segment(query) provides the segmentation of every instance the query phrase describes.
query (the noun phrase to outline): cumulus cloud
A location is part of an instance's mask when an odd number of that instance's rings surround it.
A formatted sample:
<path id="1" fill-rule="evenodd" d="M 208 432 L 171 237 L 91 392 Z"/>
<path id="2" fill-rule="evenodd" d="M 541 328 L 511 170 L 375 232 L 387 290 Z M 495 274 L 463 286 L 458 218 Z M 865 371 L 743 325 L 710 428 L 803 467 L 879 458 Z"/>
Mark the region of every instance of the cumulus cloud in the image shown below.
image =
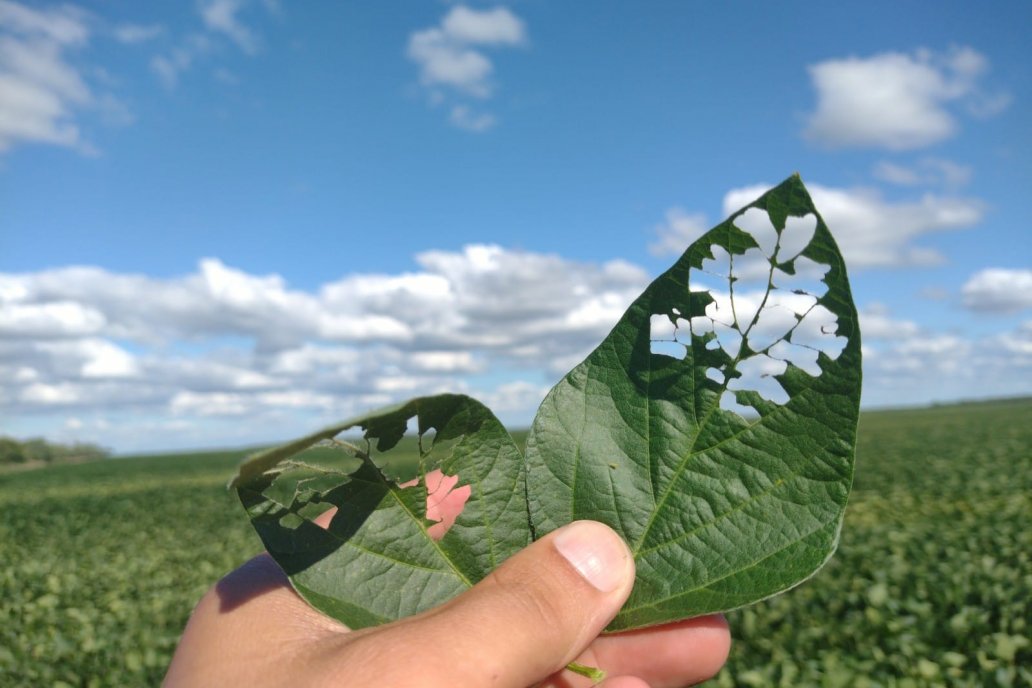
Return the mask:
<path id="1" fill-rule="evenodd" d="M 91 155 L 97 150 L 82 131 L 81 120 L 84 113 L 94 112 L 110 123 L 126 122 L 130 118 L 124 105 L 111 94 L 98 91 L 84 76 L 84 69 L 75 61 L 75 54 L 87 46 L 90 38 L 88 16 L 82 11 L 70 5 L 39 9 L 7 0 L 0 0 L 0 154 L 17 144 L 37 143 L 66 147 Z"/>
<path id="2" fill-rule="evenodd" d="M 6 423 L 50 424 L 59 432 L 125 449 L 276 441 L 366 410 L 413 396 L 449 391 L 471 394 L 485 401 L 510 424 L 525 425 L 555 377 L 578 363 L 601 340 L 649 279 L 642 269 L 626 262 L 581 263 L 558 256 L 473 244 L 458 251 L 428 251 L 417 255 L 415 271 L 391 274 L 351 274 L 311 290 L 296 289 L 279 275 L 255 275 L 207 258 L 191 274 L 163 279 L 84 266 L 0 276 L 0 416 Z M 965 385 L 994 395 L 1028 388 L 1032 374 L 1032 322 L 1007 332 L 971 338 L 926 330 L 876 304 L 861 309 L 868 403 L 908 403 L 967 395 Z M 779 286 L 789 291 L 760 318 L 754 333 L 757 347 L 793 321 L 791 313 L 810 313 L 815 297 L 788 292 L 800 285 L 817 295 L 802 272 Z M 822 312 L 807 315 L 815 342 L 834 356 L 839 343 Z M 745 276 L 734 302 L 739 315 L 760 308 Z M 715 291 L 713 330 L 728 334 L 718 320 L 731 309 L 729 295 Z M 772 351 L 779 359 L 808 352 Z"/>
<path id="3" fill-rule="evenodd" d="M 928 193 L 915 200 L 895 202 L 885 200 L 877 190 L 862 188 L 843 189 L 808 183 L 808 188 L 816 206 L 833 232 L 850 268 L 891 267 L 940 264 L 944 259 L 937 250 L 914 243 L 923 236 L 939 232 L 969 228 L 978 224 L 984 216 L 984 204 L 972 199 Z M 724 213 L 729 214 L 759 197 L 771 186 L 761 184 L 734 189 L 724 196 Z"/>
<path id="4" fill-rule="evenodd" d="M 421 83 L 432 95 L 432 100 L 439 101 L 458 97 L 460 101 L 451 105 L 449 120 L 456 127 L 476 132 L 485 131 L 494 125 L 496 119 L 490 113 L 473 111 L 462 99 L 470 97 L 481 100 L 489 98 L 495 89 L 493 79 L 494 65 L 484 49 L 517 46 L 527 42 L 524 22 L 506 8 L 498 7 L 488 10 L 477 10 L 457 4 L 444 16 L 439 25 L 414 32 L 408 37 L 407 56 L 419 66 Z"/>
<path id="5" fill-rule="evenodd" d="M 988 58 L 969 47 L 955 47 L 943 54 L 921 49 L 912 53 L 886 52 L 866 58 L 854 57 L 826 61 L 808 67 L 817 98 L 816 110 L 809 117 L 804 134 L 811 140 L 830 147 L 871 147 L 904 150 L 926 147 L 953 136 L 959 127 L 952 106 L 960 105 L 976 116 L 990 116 L 1006 107 L 1008 100 L 1005 94 L 986 94 L 980 84 L 989 67 Z"/>
<path id="6" fill-rule="evenodd" d="M 95 334 L 105 326 L 106 320 L 100 311 L 73 301 L 53 301 L 45 303 L 33 304 L 9 303 L 0 312 L 0 333 L 9 333 L 13 336 L 33 338 L 38 337 L 54 338 Z"/>
<path id="7" fill-rule="evenodd" d="M 143 424 L 144 418 L 170 417 L 215 423 L 218 419 L 259 418 L 286 436 L 375 406 L 417 395 L 449 391 L 466 392 L 499 402 L 502 410 L 526 423 L 552 377 L 585 355 L 605 334 L 648 280 L 642 269 L 622 261 L 578 263 L 555 256 L 474 244 L 460 251 L 430 251 L 417 255 L 419 270 L 406 274 L 353 274 L 311 291 L 295 290 L 281 276 L 248 274 L 214 259 L 203 259 L 192 274 L 170 279 L 111 272 L 93 267 L 73 267 L 23 274 L 0 275 L 0 415 L 64 413 L 76 418 L 123 413 Z M 508 371 L 503 381 L 483 382 L 493 369 Z"/>
<path id="8" fill-rule="evenodd" d="M 1026 269 L 987 268 L 971 276 L 963 286 L 961 292 L 964 305 L 973 311 L 987 313 L 1014 313 L 1032 308 L 1032 270 Z"/>

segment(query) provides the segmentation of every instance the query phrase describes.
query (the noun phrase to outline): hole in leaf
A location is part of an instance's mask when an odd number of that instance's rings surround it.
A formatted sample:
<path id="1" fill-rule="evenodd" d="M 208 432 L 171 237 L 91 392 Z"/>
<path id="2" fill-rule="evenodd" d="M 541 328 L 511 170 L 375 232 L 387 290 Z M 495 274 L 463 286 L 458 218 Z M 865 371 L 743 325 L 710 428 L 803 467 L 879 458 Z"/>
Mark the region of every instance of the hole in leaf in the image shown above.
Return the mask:
<path id="1" fill-rule="evenodd" d="M 727 279 L 730 275 L 730 255 L 724 247 L 717 245 L 712 245 L 711 250 L 713 257 L 704 259 L 701 265 L 701 271 L 709 276 L 723 278 L 725 285 Z M 693 278 L 692 282 L 697 285 L 701 283 L 705 286 L 711 286 L 705 284 L 706 280 L 704 276 L 700 279 Z"/>
<path id="2" fill-rule="evenodd" d="M 781 232 L 779 249 L 776 258 L 777 262 L 782 263 L 798 256 L 812 240 L 817 225 L 816 216 L 811 213 L 803 217 L 797 217 L 791 216 L 787 218 L 785 227 Z"/>
<path id="3" fill-rule="evenodd" d="M 662 355 L 677 359 L 684 359 L 686 352 L 686 348 L 684 344 L 676 341 L 660 341 L 652 340 L 650 349 L 653 354 Z"/>
<path id="4" fill-rule="evenodd" d="M 676 325 L 669 316 L 656 314 L 650 317 L 650 353 L 681 359 L 685 357 L 686 347 L 678 338 L 678 329 L 685 321 L 679 319 Z"/>
<path id="5" fill-rule="evenodd" d="M 735 219 L 733 224 L 740 229 L 752 236 L 759 246 L 764 255 L 769 259 L 773 257 L 778 240 L 778 235 L 766 211 L 758 208 L 749 208 Z"/>
<path id="6" fill-rule="evenodd" d="M 744 418 L 753 418 L 757 416 L 757 412 L 753 408 L 739 404 L 735 394 L 730 391 L 725 391 L 720 398 L 720 407 L 725 410 L 733 412 Z"/>
<path id="7" fill-rule="evenodd" d="M 437 469 L 427 474 L 426 479 L 427 491 L 427 519 L 437 522 L 428 528 L 428 533 L 433 540 L 440 540 L 454 524 L 458 516 L 464 509 L 471 495 L 471 485 L 456 486 L 458 482 L 458 476 L 449 476 Z"/>
<path id="8" fill-rule="evenodd" d="M 772 292 L 749 335 L 749 347 L 755 352 L 761 352 L 776 343 L 800 323 L 800 318 L 808 318 L 808 313 L 816 306 L 816 298 L 806 294 L 796 294 L 779 290 Z"/>
<path id="9" fill-rule="evenodd" d="M 845 347 L 846 339 L 837 335 L 837 318 L 818 301 L 828 290 L 823 278 L 830 268 L 801 255 L 813 239 L 817 222 L 815 215 L 787 218 L 783 230 L 777 231 L 767 212 L 757 208 L 751 208 L 734 219 L 735 227 L 752 237 L 757 247 L 748 247 L 749 241 L 733 234 L 727 235 L 736 247 L 710 246 L 713 259 L 705 259 L 689 278 L 694 290 L 703 285 L 712 300 L 706 307 L 705 316 L 693 317 L 689 323 L 691 335 L 708 350 L 721 349 L 731 359 L 716 363 L 706 371 L 706 377 L 726 387 L 720 398 L 721 408 L 752 417 L 773 403 L 780 405 L 789 402 L 789 396 L 778 379 L 790 363 L 814 376 L 820 375 L 819 352 L 835 360 Z M 718 277 L 725 278 L 720 287 L 713 286 Z"/>
<path id="10" fill-rule="evenodd" d="M 438 468 L 427 473 L 423 480 L 427 491 L 426 506 L 426 520 L 436 522 L 427 529 L 428 535 L 435 540 L 440 540 L 455 522 L 471 495 L 471 485 L 457 486 L 459 478 L 455 475 L 447 475 Z M 421 480 L 418 478 L 399 484 L 400 489 L 418 486 Z"/>
<path id="11" fill-rule="evenodd" d="M 714 331 L 713 321 L 710 317 L 704 316 L 696 316 L 689 321 L 691 333 L 696 336 L 700 336 Z"/>
<path id="12" fill-rule="evenodd" d="M 717 336 L 716 340 L 724 351 L 733 358 L 739 355 L 742 341 L 742 336 L 740 331 L 736 328 L 725 325 L 717 321 L 714 325 L 715 332 Z"/>
<path id="13" fill-rule="evenodd" d="M 761 307 L 765 291 L 754 291 L 748 292 L 736 285 L 736 290 L 730 301 L 734 317 L 740 329 L 744 331 L 749 328 Z"/>
<path id="14" fill-rule="evenodd" d="M 763 288 L 767 284 L 771 270 L 770 260 L 760 249 L 752 248 L 741 254 L 733 256 L 731 263 L 731 273 L 735 280 L 735 289 L 738 290 L 742 286 L 746 288 Z"/>
<path id="15" fill-rule="evenodd" d="M 808 293 L 818 298 L 827 292 L 827 286 L 822 279 L 830 267 L 825 264 L 817 263 L 808 258 L 800 256 L 782 267 L 790 269 L 791 273 L 779 269 L 775 270 L 772 280 L 775 286 L 784 291 L 796 293 Z"/>
<path id="16" fill-rule="evenodd" d="M 741 377 L 730 380 L 727 387 L 730 391 L 745 390 L 753 390 L 766 400 L 779 404 L 785 404 L 790 397 L 774 377 L 783 373 L 787 367 L 787 362 L 763 355 L 751 357 L 741 362 L 737 367 Z"/>

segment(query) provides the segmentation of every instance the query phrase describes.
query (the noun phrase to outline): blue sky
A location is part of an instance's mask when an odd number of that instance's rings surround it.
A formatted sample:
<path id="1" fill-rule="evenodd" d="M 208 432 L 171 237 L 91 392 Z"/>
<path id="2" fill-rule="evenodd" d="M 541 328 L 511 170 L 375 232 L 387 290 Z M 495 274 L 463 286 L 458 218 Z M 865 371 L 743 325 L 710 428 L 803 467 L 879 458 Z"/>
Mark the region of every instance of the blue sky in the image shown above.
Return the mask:
<path id="1" fill-rule="evenodd" d="M 970 3 L 591 3 L 319 3 L 204 0 L 194 3 L 23 3 L 0 0 L 0 433 L 100 442 L 121 451 L 246 444 L 285 438 L 370 407 L 424 393 L 461 390 L 484 399 L 511 425 L 527 424 L 546 389 L 600 340 L 633 297 L 701 232 L 794 171 L 801 173 L 846 256 L 865 334 L 865 404 L 869 407 L 1032 393 L 1032 209 L 1032 50 L 1015 26 L 1032 26 L 1032 6 L 998 2 L 991 12 Z"/>

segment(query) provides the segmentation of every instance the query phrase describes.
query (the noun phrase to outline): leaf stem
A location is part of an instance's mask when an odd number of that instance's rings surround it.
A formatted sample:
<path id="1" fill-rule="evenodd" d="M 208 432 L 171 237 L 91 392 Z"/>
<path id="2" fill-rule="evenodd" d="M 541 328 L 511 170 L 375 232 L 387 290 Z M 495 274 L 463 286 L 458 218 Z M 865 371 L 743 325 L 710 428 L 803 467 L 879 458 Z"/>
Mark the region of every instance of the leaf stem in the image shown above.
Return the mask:
<path id="1" fill-rule="evenodd" d="M 590 679 L 594 685 L 599 683 L 605 679 L 607 674 L 604 670 L 598 668 L 585 665 L 574 662 L 570 662 L 565 668 L 570 671 L 579 675 L 584 676 Z"/>

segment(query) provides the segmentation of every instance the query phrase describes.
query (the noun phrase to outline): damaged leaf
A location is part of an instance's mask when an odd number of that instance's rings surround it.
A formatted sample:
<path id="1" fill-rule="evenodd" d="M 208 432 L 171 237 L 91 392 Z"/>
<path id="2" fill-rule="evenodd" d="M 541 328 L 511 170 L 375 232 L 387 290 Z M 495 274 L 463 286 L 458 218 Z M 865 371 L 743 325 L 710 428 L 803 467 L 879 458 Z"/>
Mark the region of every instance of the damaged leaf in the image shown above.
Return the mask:
<path id="1" fill-rule="evenodd" d="M 520 451 L 495 416 L 481 403 L 462 395 L 439 395 L 366 414 L 248 459 L 233 482 L 259 536 L 300 595 L 318 609 L 354 628 L 380 624 L 434 607 L 465 590 L 530 541 L 524 486 L 524 463 Z M 428 532 L 435 523 L 427 518 L 427 474 L 461 475 L 471 493 L 454 525 L 437 540 Z M 404 438 L 411 419 L 421 439 L 411 451 L 391 452 Z M 353 443 L 334 439 L 352 428 L 362 428 L 365 436 Z M 325 530 L 311 521 L 334 507 L 338 509 Z"/>
<path id="2" fill-rule="evenodd" d="M 467 589 L 533 539 L 576 519 L 598 520 L 611 526 L 630 544 L 638 576 L 630 599 L 607 630 L 636 628 L 747 605 L 796 585 L 819 569 L 834 551 L 851 483 L 861 376 L 860 334 L 842 256 L 798 176 L 793 176 L 701 237 L 635 301 L 598 348 L 551 389 L 533 421 L 525 458 L 497 419 L 480 403 L 459 394 L 425 397 L 365 415 L 248 459 L 233 482 L 261 539 L 301 595 L 314 606 L 354 628 L 383 623 L 428 609 Z M 448 530 L 428 518 L 427 491 L 443 474 L 465 489 L 466 505 Z M 332 507 L 338 509 L 326 530 L 312 520 Z M 356 427 L 363 437 L 345 441 L 337 437 Z"/>
<path id="3" fill-rule="evenodd" d="M 632 595 L 608 630 L 630 629 L 744 606 L 784 590 L 812 575 L 834 552 L 851 483 L 861 377 L 859 329 L 841 254 L 798 177 L 791 178 L 701 237 L 634 302 L 601 345 L 552 389 L 537 413 L 526 448 L 531 519 L 538 537 L 576 518 L 601 520 L 622 535 L 634 554 L 638 574 Z M 735 384 L 756 367 L 773 371 L 753 382 L 774 384 L 780 393 L 761 394 L 756 385 Z M 653 339 L 668 335 L 679 344 L 679 356 L 653 352 Z M 656 317 L 673 325 L 657 333 L 651 325 Z"/>

